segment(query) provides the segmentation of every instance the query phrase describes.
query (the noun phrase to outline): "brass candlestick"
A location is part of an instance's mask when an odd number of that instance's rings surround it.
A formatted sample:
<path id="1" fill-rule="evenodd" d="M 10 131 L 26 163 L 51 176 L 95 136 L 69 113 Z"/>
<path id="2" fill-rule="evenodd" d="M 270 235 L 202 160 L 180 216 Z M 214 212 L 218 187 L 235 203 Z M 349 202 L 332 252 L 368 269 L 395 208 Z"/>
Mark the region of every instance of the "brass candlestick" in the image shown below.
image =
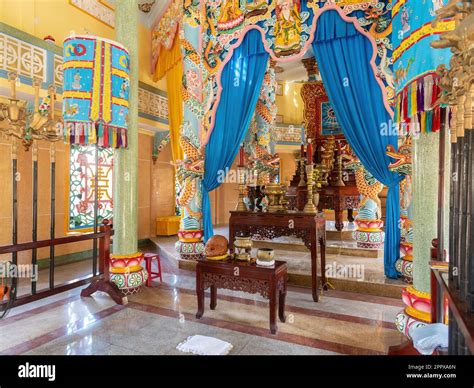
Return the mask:
<path id="1" fill-rule="evenodd" d="M 304 157 L 300 157 L 299 161 L 300 173 L 300 179 L 298 185 L 300 187 L 304 187 L 306 184 L 304 177 L 305 173 L 305 159 Z"/>
<path id="2" fill-rule="evenodd" d="M 313 178 L 313 170 L 314 168 L 312 163 L 306 165 L 307 185 L 307 202 L 305 206 L 304 207 L 303 212 L 308 213 L 315 214 L 317 213 L 317 209 L 313 201 L 313 187 L 314 183 Z"/>
<path id="3" fill-rule="evenodd" d="M 244 201 L 245 195 L 245 167 L 243 166 L 238 166 L 238 175 L 239 193 L 239 197 L 238 202 L 236 207 L 236 211 L 240 211 L 243 212 L 247 211 L 247 208 Z"/>
<path id="4" fill-rule="evenodd" d="M 343 182 L 342 173 L 342 154 L 340 154 L 337 156 L 338 164 L 338 179 L 336 183 L 335 182 L 335 186 L 341 187 L 345 186 L 345 183 Z"/>

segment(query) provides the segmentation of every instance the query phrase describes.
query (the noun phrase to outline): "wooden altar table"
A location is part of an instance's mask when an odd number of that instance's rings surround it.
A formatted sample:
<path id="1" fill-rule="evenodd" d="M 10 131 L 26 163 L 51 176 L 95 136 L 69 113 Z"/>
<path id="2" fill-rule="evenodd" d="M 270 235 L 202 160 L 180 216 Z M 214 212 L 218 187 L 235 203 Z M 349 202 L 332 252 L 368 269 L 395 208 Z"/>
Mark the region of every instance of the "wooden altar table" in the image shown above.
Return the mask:
<path id="1" fill-rule="evenodd" d="M 268 267 L 259 266 L 254 262 L 246 262 L 229 259 L 225 261 L 219 261 L 199 260 L 196 267 L 196 290 L 198 305 L 198 311 L 195 318 L 200 319 L 204 313 L 204 293 L 205 289 L 210 288 L 210 309 L 213 310 L 217 307 L 217 289 L 220 288 L 247 292 L 252 294 L 258 293 L 263 297 L 269 299 L 269 312 L 270 330 L 271 334 L 276 334 L 277 330 L 276 315 L 277 299 L 278 301 L 278 314 L 281 322 L 285 322 L 285 300 L 287 289 L 286 281 L 287 273 L 287 262 L 275 260 L 275 265 Z"/>
<path id="2" fill-rule="evenodd" d="M 326 209 L 333 209 L 335 214 L 335 227 L 337 231 L 342 231 L 344 226 L 343 217 L 343 210 L 348 210 L 347 217 L 349 222 L 354 222 L 353 213 L 353 209 L 357 209 L 359 205 L 359 191 L 355 185 L 346 184 L 346 186 L 328 186 L 324 187 L 319 190 L 320 195 L 318 207 L 319 210 Z"/>
<path id="3" fill-rule="evenodd" d="M 342 231 L 344 227 L 343 215 L 343 211 L 347 209 L 347 219 L 350 223 L 354 221 L 353 210 L 359 208 L 359 197 L 360 195 L 356 186 L 354 185 L 346 184 L 346 186 L 325 186 L 319 190 L 319 197 L 318 210 L 321 211 L 325 209 L 333 209 L 335 214 L 335 227 L 337 231 Z M 289 203 L 288 208 L 302 210 L 307 201 L 307 188 L 295 187 L 289 189 L 286 197 Z"/>
<path id="4" fill-rule="evenodd" d="M 316 215 L 300 212 L 280 212 L 276 213 L 260 212 L 248 212 L 230 211 L 231 215 L 229 221 L 229 248 L 232 253 L 234 241 L 237 233 L 244 233 L 252 236 L 257 234 L 261 237 L 271 239 L 282 236 L 294 236 L 301 238 L 306 247 L 311 251 L 312 294 L 314 302 L 318 301 L 317 255 L 317 244 L 320 243 L 321 273 L 321 280 L 323 288 L 326 289 L 325 263 L 325 248 L 326 244 L 325 221 L 324 215 L 320 213 Z"/>

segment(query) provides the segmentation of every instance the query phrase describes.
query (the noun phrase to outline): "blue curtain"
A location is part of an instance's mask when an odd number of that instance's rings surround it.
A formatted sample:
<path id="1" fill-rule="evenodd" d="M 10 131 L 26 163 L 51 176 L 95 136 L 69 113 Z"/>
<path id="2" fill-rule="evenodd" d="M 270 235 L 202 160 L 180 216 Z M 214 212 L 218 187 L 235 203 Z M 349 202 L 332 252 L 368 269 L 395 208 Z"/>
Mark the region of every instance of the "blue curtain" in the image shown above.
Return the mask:
<path id="1" fill-rule="evenodd" d="M 367 170 L 378 180 L 389 188 L 386 206 L 386 214 L 384 260 L 385 275 L 390 278 L 397 278 L 398 274 L 395 268 L 395 262 L 399 256 L 399 248 L 400 232 L 398 224 L 399 220 L 399 175 L 388 170 L 390 161 L 385 152 L 387 144 L 392 144 L 397 150 L 397 136 L 382 128 L 385 124 L 390 130 L 392 121 L 383 103 L 382 93 L 369 62 L 372 56 L 373 48 L 371 42 L 357 31 L 352 23 L 345 22 L 336 11 L 328 10 L 318 18 L 313 47 L 316 58 L 329 99 L 337 118 L 350 145 Z"/>
<path id="2" fill-rule="evenodd" d="M 214 128 L 205 149 L 205 171 L 202 183 L 203 193 L 202 203 L 205 241 L 213 235 L 212 217 L 210 203 L 209 192 L 217 188 L 221 183 L 218 178 L 223 175 L 218 173 L 230 168 L 247 133 L 257 102 L 266 70 L 269 56 L 265 50 L 260 32 L 251 29 L 245 36 L 241 45 L 234 50 L 232 57 L 223 70 L 221 76 L 222 92 L 216 114 Z"/>

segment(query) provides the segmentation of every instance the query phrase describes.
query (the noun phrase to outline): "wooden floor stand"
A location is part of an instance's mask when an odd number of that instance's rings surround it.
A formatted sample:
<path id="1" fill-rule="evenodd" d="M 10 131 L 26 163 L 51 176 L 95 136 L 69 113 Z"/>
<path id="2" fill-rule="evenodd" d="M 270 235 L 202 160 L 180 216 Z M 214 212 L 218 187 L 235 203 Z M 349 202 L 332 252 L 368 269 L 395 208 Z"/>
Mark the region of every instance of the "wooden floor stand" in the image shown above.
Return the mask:
<path id="1" fill-rule="evenodd" d="M 126 296 L 124 296 L 116 284 L 106 280 L 102 278 L 93 282 L 86 288 L 81 291 L 81 297 L 90 297 L 97 291 L 101 291 L 107 293 L 117 304 L 121 305 L 125 305 L 129 302 Z"/>

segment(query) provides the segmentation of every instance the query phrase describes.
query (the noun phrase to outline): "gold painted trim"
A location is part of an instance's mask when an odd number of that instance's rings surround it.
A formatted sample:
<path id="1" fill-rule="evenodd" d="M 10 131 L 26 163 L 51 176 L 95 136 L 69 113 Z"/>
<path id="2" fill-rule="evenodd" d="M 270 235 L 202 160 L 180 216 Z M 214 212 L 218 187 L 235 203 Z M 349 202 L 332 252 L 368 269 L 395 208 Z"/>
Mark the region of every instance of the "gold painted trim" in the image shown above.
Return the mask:
<path id="1" fill-rule="evenodd" d="M 111 254 L 110 257 L 112 259 L 128 259 L 137 258 L 144 255 L 142 254 L 144 253 L 138 252 L 135 253 L 126 255 L 119 255 Z"/>
<path id="2" fill-rule="evenodd" d="M 379 232 L 381 231 L 380 228 L 363 228 L 359 227 L 355 230 L 363 232 Z"/>
<path id="3" fill-rule="evenodd" d="M 110 267 L 109 269 L 111 273 L 113 273 L 121 274 L 128 273 L 137 272 L 143 269 L 142 268 L 140 265 L 133 265 L 135 266 L 127 267 L 123 267 L 125 268 L 119 267 Z"/>
<path id="4" fill-rule="evenodd" d="M 82 61 L 77 60 L 73 61 L 63 62 L 63 70 L 65 69 L 81 67 L 79 68 L 93 68 L 93 62 L 91 61 Z"/>
<path id="5" fill-rule="evenodd" d="M 411 317 L 425 322 L 431 322 L 431 314 L 417 310 L 414 308 L 410 306 L 407 306 L 405 309 L 405 313 Z"/>
<path id="6" fill-rule="evenodd" d="M 200 238 L 179 238 L 179 241 L 182 242 L 192 243 L 193 242 L 200 242 L 203 240 Z"/>
<path id="7" fill-rule="evenodd" d="M 431 300 L 431 294 L 426 292 L 422 292 L 417 290 L 412 286 L 414 285 L 411 285 L 406 288 L 407 292 L 420 298 L 428 299 Z"/>

